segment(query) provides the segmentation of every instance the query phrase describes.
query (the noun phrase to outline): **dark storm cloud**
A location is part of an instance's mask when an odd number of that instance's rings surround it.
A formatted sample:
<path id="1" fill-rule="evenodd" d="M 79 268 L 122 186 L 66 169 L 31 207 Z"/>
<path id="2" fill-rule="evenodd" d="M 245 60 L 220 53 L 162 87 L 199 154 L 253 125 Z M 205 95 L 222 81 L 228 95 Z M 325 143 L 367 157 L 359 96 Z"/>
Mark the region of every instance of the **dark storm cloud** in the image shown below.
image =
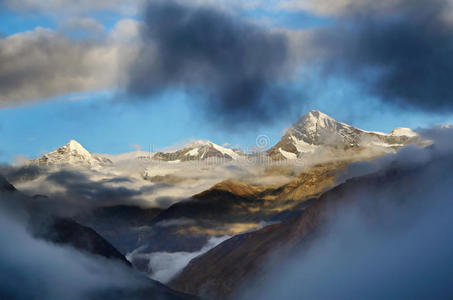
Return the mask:
<path id="1" fill-rule="evenodd" d="M 314 37 L 316 45 L 325 49 L 327 55 L 324 64 L 326 74 L 349 77 L 363 85 L 367 91 L 383 100 L 402 106 L 436 112 L 453 111 L 453 59 L 453 29 L 448 0 L 386 0 L 378 4 L 374 1 L 368 0 L 350 6 L 348 12 L 338 17 L 335 26 L 322 30 Z"/>
<path id="2" fill-rule="evenodd" d="M 205 113 L 214 119 L 222 118 L 226 121 L 244 122 L 260 120 L 265 123 L 272 116 L 287 109 L 287 95 L 276 87 L 278 81 L 289 73 L 288 41 L 284 35 L 270 32 L 248 23 L 235 16 L 206 7 L 191 6 L 170 1 L 148 1 L 141 34 L 143 46 L 129 72 L 128 90 L 131 94 L 142 97 L 152 96 L 172 88 L 181 88 L 200 96 Z"/>

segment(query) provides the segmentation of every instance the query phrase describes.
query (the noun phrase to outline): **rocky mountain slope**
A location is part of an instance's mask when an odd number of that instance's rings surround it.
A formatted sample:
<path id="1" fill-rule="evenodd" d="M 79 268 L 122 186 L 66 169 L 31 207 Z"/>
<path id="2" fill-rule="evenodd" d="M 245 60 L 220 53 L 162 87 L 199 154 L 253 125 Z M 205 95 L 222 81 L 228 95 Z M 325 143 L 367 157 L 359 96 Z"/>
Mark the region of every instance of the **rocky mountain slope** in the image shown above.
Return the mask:
<path id="1" fill-rule="evenodd" d="M 399 128 L 395 129 L 388 134 L 365 131 L 335 120 L 329 116 L 318 111 L 312 110 L 291 127 L 277 144 L 270 149 L 268 153 L 274 160 L 302 158 L 308 154 L 312 154 L 316 152 L 320 155 L 322 155 L 321 151 L 328 150 L 339 155 L 344 154 L 348 152 L 356 154 L 367 150 L 372 151 L 377 154 L 381 153 L 392 152 L 408 144 L 420 142 L 420 137 L 410 129 L 406 128 Z"/>

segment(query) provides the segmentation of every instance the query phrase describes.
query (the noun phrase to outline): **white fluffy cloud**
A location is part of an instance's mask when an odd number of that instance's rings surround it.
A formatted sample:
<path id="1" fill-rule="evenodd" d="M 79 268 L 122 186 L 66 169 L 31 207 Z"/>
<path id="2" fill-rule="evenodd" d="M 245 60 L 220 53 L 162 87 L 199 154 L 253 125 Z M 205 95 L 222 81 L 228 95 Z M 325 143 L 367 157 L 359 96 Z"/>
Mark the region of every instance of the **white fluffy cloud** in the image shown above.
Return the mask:
<path id="1" fill-rule="evenodd" d="M 87 92 L 111 88 L 119 81 L 120 71 L 127 63 L 127 59 L 131 57 L 136 48 L 134 42 L 137 32 L 138 22 L 128 19 L 119 21 L 109 34 L 100 39 L 92 40 L 79 40 L 68 38 L 60 32 L 42 28 L 37 28 L 31 31 L 16 34 L 0 39 L 0 106 L 8 106 L 32 100 L 54 97 L 70 93 Z M 93 20 L 83 19 L 81 20 L 73 20 L 72 25 L 77 26 L 85 25 L 92 29 L 103 30 L 102 26 Z"/>

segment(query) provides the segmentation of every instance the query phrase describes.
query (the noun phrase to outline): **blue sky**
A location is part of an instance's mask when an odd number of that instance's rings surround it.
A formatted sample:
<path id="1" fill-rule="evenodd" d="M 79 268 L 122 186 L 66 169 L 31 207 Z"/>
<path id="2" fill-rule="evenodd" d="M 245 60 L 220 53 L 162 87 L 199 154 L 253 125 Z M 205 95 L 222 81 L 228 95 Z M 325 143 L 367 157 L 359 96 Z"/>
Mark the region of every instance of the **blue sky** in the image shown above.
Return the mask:
<path id="1" fill-rule="evenodd" d="M 286 117 L 282 117 L 272 123 L 245 127 L 235 131 L 223 128 L 217 123 L 204 118 L 198 107 L 193 105 L 190 97 L 197 97 L 180 91 L 169 91 L 149 101 L 130 101 L 127 95 L 119 96 L 111 89 L 82 93 L 71 93 L 18 105 L 9 105 L 0 109 L 0 162 L 11 163 L 18 156 L 34 157 L 53 150 L 72 139 L 76 139 L 92 152 L 117 154 L 134 150 L 133 144 L 142 146 L 146 150 L 151 143 L 155 149 L 161 149 L 188 139 L 208 139 L 219 144 L 228 143 L 232 145 L 254 146 L 256 136 L 263 134 L 268 135 L 273 143 L 277 143 L 284 130 L 310 109 L 318 109 L 339 120 L 364 129 L 387 132 L 396 127 L 427 127 L 453 121 L 452 117 L 448 115 L 430 114 L 402 109 L 386 104 L 360 91 L 360 87 L 342 78 L 338 78 L 327 81 L 314 75 L 308 82 L 300 77 L 288 84 L 289 88 L 302 89 L 305 95 L 304 99 L 294 99 L 291 113 Z M 319 17 L 306 12 L 288 12 L 259 9 L 241 11 L 243 17 L 272 28 L 304 29 L 330 25 L 329 17 Z M 10 9 L 2 9 L 0 13 L 0 33 L 5 37 L 40 27 L 57 30 L 63 21 L 58 15 L 36 11 L 30 12 L 20 12 Z M 123 16 L 115 12 L 94 11 L 87 16 L 93 18 L 103 25 L 106 31 L 110 31 Z M 128 16 L 128 18 L 139 20 L 139 16 Z"/>

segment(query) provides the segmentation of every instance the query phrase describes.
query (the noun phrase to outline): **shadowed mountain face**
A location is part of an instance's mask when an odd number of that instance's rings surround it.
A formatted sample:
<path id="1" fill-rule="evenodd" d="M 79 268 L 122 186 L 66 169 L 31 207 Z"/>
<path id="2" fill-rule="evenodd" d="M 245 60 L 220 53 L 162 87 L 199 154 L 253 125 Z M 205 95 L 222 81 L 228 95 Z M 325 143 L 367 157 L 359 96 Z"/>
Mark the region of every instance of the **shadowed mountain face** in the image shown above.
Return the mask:
<path id="1" fill-rule="evenodd" d="M 236 294 L 240 288 L 244 288 L 243 284 L 266 275 L 268 264 L 271 260 L 276 267 L 292 253 L 303 253 L 325 234 L 325 230 L 333 216 L 351 207 L 364 209 L 367 216 L 367 220 L 373 224 L 382 224 L 375 230 L 381 230 L 383 226 L 393 232 L 400 230 L 416 219 L 428 204 L 418 196 L 428 190 L 426 186 L 434 184 L 426 180 L 441 167 L 445 167 L 446 161 L 451 168 L 453 164 L 451 157 L 446 160 L 438 159 L 425 166 L 409 170 L 402 169 L 398 167 L 392 168 L 384 172 L 357 178 L 351 179 L 327 192 L 307 207 L 300 216 L 281 224 L 274 224 L 257 231 L 238 235 L 226 241 L 204 254 L 192 260 L 186 268 L 169 285 L 178 290 L 195 294 L 212 299 L 225 299 Z M 411 212 L 400 219 L 397 215 L 392 217 L 392 211 L 389 207 L 395 207 L 396 211 Z M 370 203 L 370 199 L 384 199 L 376 203 Z M 452 181 L 447 178 L 442 178 L 444 184 Z M 385 196 L 388 191 L 393 191 L 392 197 Z M 396 202 L 385 203 L 389 199 Z M 411 201 L 417 199 L 417 204 Z M 390 215 L 390 222 L 386 219 Z M 374 195 L 369 197 L 363 195 Z M 412 186 L 417 183 L 417 187 Z"/>
<path id="2" fill-rule="evenodd" d="M 28 227 L 33 234 L 38 238 L 47 240 L 57 244 L 68 245 L 92 254 L 99 255 L 111 259 L 117 259 L 130 266 L 130 264 L 123 255 L 102 237 L 92 229 L 67 218 L 61 218 L 43 214 L 26 208 L 30 216 Z M 5 198 L 11 194 L 15 194 L 13 200 L 19 203 L 14 204 L 27 206 L 30 200 L 26 196 L 22 195 L 19 191 L 2 176 L 0 176 L 1 193 L 6 194 Z M 35 196 L 33 199 L 40 201 Z"/>
<path id="3" fill-rule="evenodd" d="M 91 228 L 81 225 L 72 220 L 63 218 L 52 218 L 44 232 L 37 232 L 36 236 L 53 242 L 57 244 L 68 245 L 72 246 L 72 247 L 111 259 L 117 259 L 130 266 L 130 264 L 124 256 L 102 237 Z M 30 224 L 30 227 L 35 228 L 35 224 Z"/>
<path id="4" fill-rule="evenodd" d="M 111 289 L 104 291 L 96 292 L 87 299 L 94 300 L 123 300 L 127 299 L 136 300 L 147 300 L 151 299 L 162 300 L 200 300 L 200 298 L 172 290 L 167 287 L 159 282 L 150 280 L 149 287 L 140 289 Z"/>
<path id="5" fill-rule="evenodd" d="M 101 207 L 75 217 L 77 221 L 94 229 L 100 233 L 122 253 L 127 253 L 141 246 L 141 236 L 149 229 L 149 225 L 155 217 L 161 213 L 162 209 L 156 208 L 142 208 L 134 206 L 119 205 L 117 206 Z"/>
<path id="6" fill-rule="evenodd" d="M 0 174 L 0 192 L 11 192 L 16 191 L 16 188 L 11 184 L 2 176 Z"/>
<path id="7" fill-rule="evenodd" d="M 15 189 L 4 177 L 0 176 L 0 195 L 4 204 L 12 206 L 13 208 L 24 207 L 29 215 L 27 228 L 34 234 L 34 238 L 43 239 L 58 245 L 70 246 L 84 253 L 103 257 L 113 261 L 117 260 L 128 266 L 121 272 L 130 272 L 130 278 L 137 277 L 130 264 L 123 255 L 101 236 L 92 229 L 69 219 L 45 215 L 27 209 L 27 203 L 30 199 Z M 89 293 L 85 294 L 84 299 L 151 299 L 176 300 L 199 299 L 196 297 L 178 292 L 171 289 L 156 281 L 141 276 L 138 280 L 142 283 L 128 286 L 125 280 L 123 288 L 101 286 L 93 288 L 88 288 Z M 20 299 L 22 294 L 15 289 L 16 284 L 22 285 L 18 282 L 15 284 L 10 284 L 4 285 L 0 282 L 0 298 L 7 299 L 11 299 L 11 294 L 10 289 L 13 289 L 16 296 Z M 40 277 L 40 272 L 47 274 L 54 267 L 51 265 L 45 265 L 50 270 L 45 270 L 33 269 L 34 276 Z M 27 291 L 23 295 L 33 295 L 34 291 Z M 92 265 L 93 271 L 97 271 L 98 265 Z M 37 251 L 44 251 L 41 248 Z M 0 268 L 4 267 L 0 263 Z M 71 273 L 71 269 L 66 270 Z M 84 264 L 91 260 L 87 260 Z"/>

